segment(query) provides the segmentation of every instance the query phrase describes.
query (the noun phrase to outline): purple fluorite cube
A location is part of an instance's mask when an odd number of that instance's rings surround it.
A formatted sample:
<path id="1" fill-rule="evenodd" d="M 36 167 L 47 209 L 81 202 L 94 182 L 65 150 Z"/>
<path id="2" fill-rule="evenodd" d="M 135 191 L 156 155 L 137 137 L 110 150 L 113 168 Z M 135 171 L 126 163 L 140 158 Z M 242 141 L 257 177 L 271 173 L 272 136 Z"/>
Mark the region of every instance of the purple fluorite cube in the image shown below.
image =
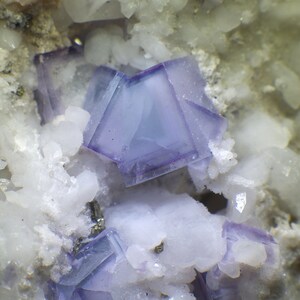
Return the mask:
<path id="1" fill-rule="evenodd" d="M 157 65 L 130 78 L 117 73 L 113 80 L 117 77 L 120 84 L 113 92 L 109 91 L 112 96 L 109 102 L 106 96 L 93 99 L 93 103 L 103 103 L 101 118 L 92 138 L 86 146 L 110 158 L 116 162 L 123 176 L 127 186 L 131 186 L 183 167 L 192 162 L 205 159 L 211 156 L 208 144 L 210 140 L 216 140 L 221 138 L 226 127 L 226 122 L 216 111 L 204 91 L 205 82 L 201 76 L 197 65 L 193 58 L 185 57 Z M 98 84 L 104 76 L 103 69 L 94 78 L 89 90 L 98 91 Z M 89 96 L 87 102 L 91 101 Z"/>
<path id="2" fill-rule="evenodd" d="M 116 232 L 111 229 L 107 229 L 89 241 L 86 245 L 82 247 L 76 255 L 70 257 L 71 263 L 71 271 L 66 275 L 62 277 L 58 283 L 50 282 L 46 297 L 47 300 L 91 300 L 95 299 L 110 300 L 112 299 L 110 293 L 110 283 L 115 264 L 119 260 L 123 258 L 123 248 Z"/>

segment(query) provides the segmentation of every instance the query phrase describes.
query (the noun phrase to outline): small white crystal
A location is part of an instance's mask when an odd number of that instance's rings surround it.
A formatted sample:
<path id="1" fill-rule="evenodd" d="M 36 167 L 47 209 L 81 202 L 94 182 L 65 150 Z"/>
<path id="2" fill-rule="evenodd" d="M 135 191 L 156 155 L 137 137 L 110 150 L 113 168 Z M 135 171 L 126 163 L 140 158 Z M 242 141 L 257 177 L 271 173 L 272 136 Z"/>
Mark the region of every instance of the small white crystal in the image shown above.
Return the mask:
<path id="1" fill-rule="evenodd" d="M 273 147 L 281 148 L 285 148 L 288 144 L 291 138 L 291 134 L 288 128 L 284 125 L 284 121 L 279 121 L 269 115 L 269 114 L 262 112 L 257 111 L 247 116 L 234 128 L 237 128 L 233 130 L 236 141 L 236 148 L 239 155 L 244 156 L 249 154 L 261 152 L 262 150 Z"/>
<path id="2" fill-rule="evenodd" d="M 21 33 L 17 32 L 17 31 L 6 28 L 4 26 L 0 26 L 0 48 L 2 48 L 8 50 L 14 50 L 20 46 L 22 40 L 22 36 Z"/>
<path id="3" fill-rule="evenodd" d="M 232 254 L 235 259 L 238 263 L 244 264 L 257 268 L 261 266 L 265 261 L 267 257 L 267 256 L 265 248 L 263 244 L 248 240 L 245 240 L 241 239 L 233 244 L 232 249 L 231 247 Z"/>
<path id="4" fill-rule="evenodd" d="M 63 246 L 63 242 L 62 239 L 51 231 L 49 227 L 45 224 L 42 225 L 33 227 L 35 231 L 39 236 L 41 240 L 42 246 L 43 247 L 40 247 L 38 255 L 40 259 L 42 259 L 44 267 L 45 266 L 50 266 L 55 263 L 56 256 L 57 257 L 58 257 L 61 251 L 61 247 Z"/>
<path id="5" fill-rule="evenodd" d="M 1 159 L 0 160 L 0 170 L 2 170 L 7 166 L 7 162 Z"/>
<path id="6" fill-rule="evenodd" d="M 128 245 L 133 244 L 137 244 L 146 249 L 150 250 L 157 246 L 163 241 L 166 236 L 165 230 L 159 219 L 154 213 L 150 206 L 142 203 L 138 204 L 134 202 L 130 202 L 119 205 L 115 207 L 109 208 L 105 212 L 106 222 L 106 226 L 116 228 L 125 241 Z"/>
<path id="7" fill-rule="evenodd" d="M 299 93 L 300 95 L 300 79 L 298 75 L 286 66 L 283 62 L 280 61 L 273 63 L 272 68 L 273 74 L 276 88 L 281 92 L 286 103 L 292 107 L 294 109 L 295 109 L 299 108 L 300 104 Z"/>
<path id="8" fill-rule="evenodd" d="M 56 26 L 59 30 L 66 30 L 73 22 L 72 18 L 68 15 L 64 6 L 61 2 L 57 9 L 53 12 L 53 20 Z"/>
<path id="9" fill-rule="evenodd" d="M 238 278 L 240 275 L 240 268 L 239 263 L 235 262 L 223 262 L 221 261 L 218 265 L 219 269 L 225 274 L 232 278 Z"/>
<path id="10" fill-rule="evenodd" d="M 84 48 L 84 54 L 86 61 L 90 63 L 95 65 L 99 65 L 104 64 L 110 61 L 111 54 L 112 50 L 112 37 L 107 33 L 101 29 L 92 32 L 87 38 Z"/>
<path id="11" fill-rule="evenodd" d="M 133 245 L 129 247 L 128 248 L 126 252 L 126 257 L 128 261 L 134 269 L 139 270 L 143 272 L 145 272 L 145 271 L 150 273 L 148 277 L 148 278 L 152 276 L 155 277 L 160 277 L 164 275 L 164 269 L 161 264 L 157 263 L 154 254 L 149 251 L 145 250 L 145 249 L 138 245 Z"/>
<path id="12" fill-rule="evenodd" d="M 220 5 L 214 10 L 213 10 L 212 14 L 216 23 L 216 25 L 219 29 L 220 31 L 225 32 L 229 32 L 239 26 L 241 22 L 241 13 L 232 5 Z"/>
<path id="13" fill-rule="evenodd" d="M 290 212 L 300 218 L 300 209 L 298 201 L 300 192 L 300 188 L 299 184 L 300 178 L 300 156 L 292 150 L 288 149 L 273 149 L 268 152 L 268 155 L 272 162 L 271 166 L 270 179 L 269 183 L 271 188 L 277 191 L 280 197 L 278 200 L 283 207 L 287 208 Z"/>
<path id="14" fill-rule="evenodd" d="M 59 144 L 55 142 L 51 141 L 49 143 L 45 144 L 42 148 L 44 158 L 50 161 L 57 161 L 61 159 L 63 154 L 62 155 L 62 150 Z"/>
<path id="15" fill-rule="evenodd" d="M 231 168 L 237 164 L 236 158 L 237 154 L 233 152 L 233 147 L 235 143 L 233 139 L 227 139 L 222 141 L 222 142 L 218 144 L 213 142 L 209 142 L 209 147 L 212 153 L 213 157 L 208 168 L 208 172 L 210 179 L 214 179 L 218 176 L 219 172 L 221 174 L 228 172 Z"/>
<path id="16" fill-rule="evenodd" d="M 116 19 L 124 17 L 123 16 L 120 9 L 120 3 L 116 0 L 110 0 L 112 1 L 104 0 L 88 0 L 90 1 L 82 0 L 63 0 L 63 4 L 67 13 L 68 13 L 75 23 L 80 23 L 98 20 Z"/>
<path id="17" fill-rule="evenodd" d="M 81 131 L 81 132 L 85 132 L 84 131 L 88 122 L 90 118 L 90 114 L 86 111 L 79 107 L 73 106 L 68 106 L 65 112 L 65 120 L 73 123 L 76 124 Z"/>
<path id="18" fill-rule="evenodd" d="M 75 155 L 78 151 L 83 141 L 83 136 L 81 130 L 73 122 L 67 121 L 62 121 L 57 124 L 51 123 L 53 124 L 46 124 L 43 128 L 43 134 L 41 138 L 41 143 L 44 145 L 50 141 L 55 142 L 60 145 L 63 154 L 69 156 Z M 66 136 L 66 131 L 68 133 Z"/>

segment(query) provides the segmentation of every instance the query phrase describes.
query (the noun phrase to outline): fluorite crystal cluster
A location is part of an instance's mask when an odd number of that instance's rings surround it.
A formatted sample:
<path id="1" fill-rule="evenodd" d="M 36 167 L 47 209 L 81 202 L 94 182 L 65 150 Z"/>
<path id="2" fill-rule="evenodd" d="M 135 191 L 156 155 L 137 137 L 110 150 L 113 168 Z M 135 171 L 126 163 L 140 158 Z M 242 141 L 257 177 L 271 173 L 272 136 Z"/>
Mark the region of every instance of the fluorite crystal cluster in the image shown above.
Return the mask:
<path id="1" fill-rule="evenodd" d="M 110 283 L 113 271 L 116 263 L 123 258 L 123 247 L 116 232 L 110 229 L 106 229 L 96 237 L 91 239 L 74 255 L 70 255 L 70 259 L 71 271 L 66 275 L 62 277 L 58 283 L 50 282 L 47 288 L 46 296 L 47 300 L 94 300 L 98 299 L 105 300 L 111 300 L 110 291 Z"/>
<path id="2" fill-rule="evenodd" d="M 116 163 L 127 187 L 133 186 L 193 163 L 198 172 L 205 172 L 211 157 L 210 142 L 219 143 L 226 128 L 226 121 L 216 110 L 205 92 L 205 82 L 193 57 L 184 57 L 161 63 L 131 76 L 106 66 L 95 67 L 86 62 L 79 46 L 35 56 L 39 85 L 35 93 L 42 123 L 54 123 L 61 118 L 76 120 L 77 108 L 85 121 L 78 125 L 83 131 L 83 145 Z M 75 255 L 70 254 L 71 271 L 62 277 L 58 283 L 50 283 L 46 299 L 65 300 L 122 299 L 122 290 L 129 294 L 123 299 L 161 299 L 164 295 L 160 291 L 165 289 L 169 299 L 196 299 L 189 290 L 180 286 L 173 288 L 171 282 L 176 282 L 179 273 L 183 282 L 191 282 L 196 275 L 205 277 L 208 286 L 194 292 L 207 299 L 228 293 L 234 294 L 230 279 L 238 278 L 242 283 L 252 271 L 264 265 L 264 272 L 273 276 L 277 253 L 277 246 L 272 238 L 260 230 L 227 221 L 223 216 L 210 214 L 205 207 L 187 195 L 173 195 L 163 190 L 144 190 L 142 198 L 138 187 L 115 200 L 118 205 L 105 209 L 105 216 L 107 229 L 87 242 Z M 164 278 L 166 287 L 162 287 L 156 282 L 157 278 Z M 89 113 L 90 117 L 88 122 L 82 109 Z M 123 248 L 118 236 L 122 237 Z M 245 273 L 240 274 L 245 265 Z"/>
<path id="3" fill-rule="evenodd" d="M 181 58 L 159 64 L 132 77 L 128 77 L 124 73 L 102 66 L 95 69 L 84 62 L 80 54 L 72 49 L 68 49 L 55 53 L 45 54 L 36 58 L 36 62 L 40 81 L 39 88 L 36 92 L 40 113 L 44 122 L 50 121 L 54 116 L 62 113 L 66 105 L 73 104 L 74 100 L 69 103 L 64 96 L 70 92 L 77 99 L 81 97 L 79 101 L 82 107 L 90 113 L 91 117 L 84 134 L 84 144 L 89 148 L 106 156 L 117 163 L 127 186 L 134 185 L 177 169 L 195 161 L 204 160 L 210 157 L 211 153 L 208 145 L 209 141 L 220 140 L 226 128 L 225 119 L 218 114 L 214 108 L 212 103 L 205 93 L 205 82 L 200 73 L 195 60 L 191 57 Z M 74 77 L 72 91 L 62 83 L 69 67 Z M 67 55 L 66 61 L 61 60 Z M 67 99 L 73 99 L 69 94 Z"/>
<path id="4" fill-rule="evenodd" d="M 115 72 L 106 68 L 100 68 L 93 79 L 90 88 L 94 97 L 88 95 L 85 106 L 92 115 L 92 123 L 87 132 L 90 136 L 85 139 L 86 146 L 109 157 L 117 163 L 127 185 L 133 185 L 174 170 L 186 165 L 191 162 L 208 158 L 211 154 L 208 145 L 209 140 L 215 140 L 220 139 L 225 128 L 225 121 L 215 110 L 204 92 L 205 83 L 200 75 L 197 64 L 192 58 L 182 58 L 157 65 L 130 78 L 119 72 Z M 109 86 L 103 92 L 101 83 L 106 81 L 107 77 L 112 77 Z M 103 112 L 102 116 L 98 111 L 92 112 L 98 106 Z"/>

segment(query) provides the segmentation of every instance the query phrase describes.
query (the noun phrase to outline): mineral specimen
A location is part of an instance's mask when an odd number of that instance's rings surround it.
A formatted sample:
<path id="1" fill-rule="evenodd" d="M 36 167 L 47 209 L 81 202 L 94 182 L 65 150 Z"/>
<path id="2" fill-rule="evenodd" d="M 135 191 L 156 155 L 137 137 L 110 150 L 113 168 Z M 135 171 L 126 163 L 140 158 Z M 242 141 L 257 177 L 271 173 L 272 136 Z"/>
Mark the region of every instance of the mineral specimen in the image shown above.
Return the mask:
<path id="1" fill-rule="evenodd" d="M 125 259 L 114 270 L 111 297 L 115 300 L 201 299 L 201 279 L 209 283 L 214 299 L 299 299 L 300 219 L 299 193 L 300 167 L 300 96 L 300 46 L 299 39 L 300 1 L 264 0 L 260 1 L 208 0 L 2 0 L 0 6 L 0 143 L 0 300 L 30 299 L 35 300 L 45 299 L 41 293 L 43 280 L 58 280 L 68 269 L 66 253 L 77 247 L 72 242 L 103 230 L 103 218 L 95 210 L 91 221 L 88 203 L 98 201 L 109 227 L 115 224 L 121 239 L 126 239 Z M 127 73 L 128 67 L 143 70 L 168 60 L 192 54 L 201 67 L 207 85 L 205 89 L 218 109 L 229 121 L 229 130 L 224 141 L 210 141 L 209 146 L 212 156 L 188 165 L 190 171 L 180 170 L 156 180 L 126 190 L 120 183 L 115 166 L 85 147 L 81 149 L 84 130 L 91 116 L 83 109 L 87 90 L 97 92 L 91 81 L 96 66 L 107 65 Z M 101 108 L 109 121 L 111 112 L 106 110 L 127 88 L 130 79 L 122 73 L 104 67 L 98 70 L 106 80 L 100 102 L 94 104 L 102 104 L 104 95 L 108 99 L 104 106 L 93 105 L 89 131 L 91 135 L 83 137 L 90 143 L 99 127 Z M 32 94 L 38 79 L 44 78 L 43 101 L 50 97 L 49 114 L 40 127 Z M 281 250 L 282 270 L 270 255 L 277 246 L 271 239 L 252 239 L 242 233 L 254 231 L 250 224 L 258 224 L 273 234 Z M 69 40 L 82 45 L 83 54 L 69 49 L 39 56 L 43 71 L 35 76 L 30 59 L 40 52 L 47 52 L 70 45 Z M 214 201 L 208 201 L 204 186 L 209 194 L 220 193 L 225 201 L 214 216 L 208 215 L 192 196 L 212 209 Z M 78 288 L 73 297 L 105 298 L 106 289 L 96 296 L 94 291 Z M 139 87 L 144 87 L 158 76 L 152 68 L 152 73 L 142 77 Z M 171 194 L 164 200 L 161 193 L 153 194 L 151 188 L 167 188 Z M 138 189 L 140 194 L 130 198 L 132 205 L 122 196 Z M 143 93 L 141 99 L 142 117 L 148 113 Z M 197 271 L 199 280 L 200 294 L 193 288 Z M 275 282 L 270 276 L 275 268 L 281 279 Z M 159 81 L 157 92 L 160 98 L 163 81 Z M 140 115 L 139 105 L 129 116 Z M 165 114 L 167 119 L 174 114 L 174 109 Z M 118 92 L 110 97 L 107 89 Z M 217 220 L 229 221 L 225 227 Z M 171 141 L 179 124 L 170 134 Z M 96 271 L 105 271 L 105 263 Z M 122 118 L 115 125 L 124 125 Z"/>
<path id="2" fill-rule="evenodd" d="M 207 159 L 212 155 L 208 145 L 209 141 L 216 141 L 221 138 L 226 127 L 226 122 L 216 111 L 204 91 L 205 83 L 193 58 L 187 57 L 161 63 L 130 78 L 121 72 L 102 66 L 95 71 L 90 81 L 89 87 L 84 98 L 85 87 L 91 76 L 93 67 L 88 65 L 82 66 L 82 62 L 76 54 L 69 55 L 70 49 L 53 54 L 48 54 L 37 57 L 36 61 L 40 82 L 39 88 L 36 93 L 42 118 L 46 122 L 63 111 L 63 107 L 74 103 L 68 103 L 69 99 L 74 102 L 70 94 L 77 99 L 81 97 L 75 104 L 79 104 L 91 114 L 91 118 L 84 135 L 84 145 L 116 162 L 123 176 L 126 185 L 131 186 L 175 170 L 193 162 Z M 67 68 L 71 69 L 72 87 L 64 86 L 65 76 L 69 76 Z M 66 63 L 62 61 L 61 56 L 66 56 Z M 69 64 L 69 60 L 75 59 L 73 63 Z"/>

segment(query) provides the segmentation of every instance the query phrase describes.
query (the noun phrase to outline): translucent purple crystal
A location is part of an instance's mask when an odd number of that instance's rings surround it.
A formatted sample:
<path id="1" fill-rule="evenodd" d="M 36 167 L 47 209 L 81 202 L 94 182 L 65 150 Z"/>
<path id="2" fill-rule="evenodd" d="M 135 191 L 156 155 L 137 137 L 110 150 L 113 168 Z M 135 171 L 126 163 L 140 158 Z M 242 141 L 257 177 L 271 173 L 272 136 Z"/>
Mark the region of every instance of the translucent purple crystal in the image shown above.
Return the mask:
<path id="1" fill-rule="evenodd" d="M 66 275 L 62 277 L 58 283 L 51 282 L 48 288 L 46 295 L 46 300 L 91 300 L 96 299 L 111 300 L 112 298 L 110 294 L 110 282 L 112 278 L 112 274 L 115 265 L 118 260 L 123 258 L 123 248 L 116 232 L 111 229 L 107 229 L 91 240 L 84 246 L 83 246 L 75 256 L 71 256 L 71 271 Z"/>
<path id="2" fill-rule="evenodd" d="M 34 62 L 36 67 L 38 79 L 38 87 L 35 91 L 35 98 L 37 102 L 38 110 L 41 117 L 42 124 L 49 122 L 55 117 L 60 114 L 63 114 L 68 105 L 82 106 L 85 99 L 86 91 L 96 67 L 86 63 L 82 53 L 82 48 L 77 46 L 73 46 L 68 48 L 63 49 L 52 52 L 35 55 Z"/>
<path id="3" fill-rule="evenodd" d="M 95 132 L 100 123 L 105 121 L 105 118 L 109 117 L 107 110 L 109 105 L 112 100 L 116 96 L 123 85 L 126 78 L 125 74 L 104 66 L 100 66 L 95 72 L 93 77 L 90 82 L 85 99 L 84 108 L 90 113 L 91 117 L 84 134 L 84 144 L 88 146 L 95 134 Z M 113 160 L 118 160 L 116 158 L 118 150 L 115 148 L 107 153 L 101 153 L 107 156 Z M 118 127 L 116 123 L 115 125 L 116 129 Z"/>
<path id="4" fill-rule="evenodd" d="M 96 69 L 85 63 L 80 49 L 66 50 L 41 55 L 36 57 L 36 62 L 39 79 L 39 87 L 36 93 L 39 111 L 42 117 L 43 122 L 48 122 L 56 115 L 61 113 L 69 105 L 79 105 L 88 111 L 91 117 L 84 134 L 84 145 L 116 162 L 127 186 L 131 186 L 183 167 L 193 162 L 204 160 L 208 162 L 211 155 L 208 142 L 220 139 L 226 128 L 226 122 L 215 110 L 212 103 L 205 93 L 205 82 L 199 71 L 196 61 L 191 57 L 185 57 L 159 64 L 132 77 L 127 77 L 124 73 L 102 66 Z"/>
<path id="5" fill-rule="evenodd" d="M 108 157 L 117 163 L 127 186 L 134 185 L 180 168 L 192 162 L 205 159 L 211 156 L 208 144 L 210 140 L 220 139 L 226 127 L 226 122 L 216 111 L 204 91 L 205 82 L 201 76 L 196 62 L 190 56 L 166 62 L 155 66 L 132 77 L 128 78 L 120 73 L 102 69 L 93 78 L 89 91 L 94 91 L 94 95 L 104 95 L 98 84 L 107 73 L 111 73 L 113 82 L 119 81 L 119 86 L 113 85 L 114 91 L 109 87 L 108 94 L 112 95 L 110 101 L 106 96 L 95 98 L 87 97 L 87 111 L 90 107 L 90 101 L 97 103 L 101 102 L 102 107 L 98 125 L 95 131 L 94 121 L 92 127 L 93 133 L 92 138 L 85 139 L 87 146 L 95 151 Z"/>

